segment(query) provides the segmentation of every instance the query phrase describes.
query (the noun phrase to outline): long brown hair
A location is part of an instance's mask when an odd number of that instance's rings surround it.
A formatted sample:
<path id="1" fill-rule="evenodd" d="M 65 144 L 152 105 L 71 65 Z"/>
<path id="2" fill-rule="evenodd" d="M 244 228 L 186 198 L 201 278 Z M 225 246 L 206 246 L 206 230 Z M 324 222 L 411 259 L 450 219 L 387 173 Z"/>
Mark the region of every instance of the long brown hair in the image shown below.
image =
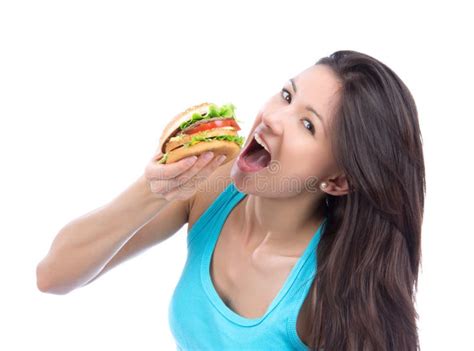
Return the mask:
<path id="1" fill-rule="evenodd" d="M 312 302 L 310 318 L 304 323 L 309 323 L 313 349 L 328 351 L 334 350 L 395 351 L 420 350 L 416 321 L 419 317 L 414 306 L 418 280 L 418 270 L 421 263 L 421 235 L 425 190 L 425 174 L 422 141 L 415 102 L 407 87 L 390 68 L 370 56 L 354 51 L 338 51 L 315 62 L 331 67 L 342 83 L 340 99 L 334 112 L 332 146 L 337 164 L 346 174 L 351 191 L 345 196 L 328 196 L 324 204 L 327 225 L 317 249 L 317 274 L 309 293 Z"/>

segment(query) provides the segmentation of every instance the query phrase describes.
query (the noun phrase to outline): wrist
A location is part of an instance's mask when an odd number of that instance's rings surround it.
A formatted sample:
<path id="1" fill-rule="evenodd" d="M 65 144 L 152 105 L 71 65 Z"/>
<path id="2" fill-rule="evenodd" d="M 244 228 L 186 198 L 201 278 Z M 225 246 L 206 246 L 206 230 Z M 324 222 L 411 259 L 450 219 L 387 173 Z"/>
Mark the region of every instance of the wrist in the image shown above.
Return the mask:
<path id="1" fill-rule="evenodd" d="M 154 207 L 158 206 L 158 207 L 166 205 L 169 201 L 162 197 L 159 197 L 152 192 L 150 186 L 150 182 L 143 173 L 135 182 L 134 186 L 136 189 L 137 195 L 141 198 L 141 202 L 143 206 L 149 206 Z"/>

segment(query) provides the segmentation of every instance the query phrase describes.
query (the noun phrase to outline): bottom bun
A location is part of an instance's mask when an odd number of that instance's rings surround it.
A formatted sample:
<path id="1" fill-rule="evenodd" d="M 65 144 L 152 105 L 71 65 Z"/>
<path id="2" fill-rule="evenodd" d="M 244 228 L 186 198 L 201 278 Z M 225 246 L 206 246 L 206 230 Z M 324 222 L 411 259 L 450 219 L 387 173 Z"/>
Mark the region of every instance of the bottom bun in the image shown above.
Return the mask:
<path id="1" fill-rule="evenodd" d="M 166 163 L 167 164 L 176 162 L 184 158 L 196 155 L 197 156 L 207 151 L 212 151 L 214 154 L 214 156 L 221 155 L 227 155 L 226 159 L 219 165 L 221 166 L 225 164 L 230 161 L 238 155 L 241 149 L 235 142 L 216 140 L 210 141 L 200 142 L 194 145 L 187 147 L 181 147 L 177 149 L 173 150 L 168 153 L 168 157 Z"/>

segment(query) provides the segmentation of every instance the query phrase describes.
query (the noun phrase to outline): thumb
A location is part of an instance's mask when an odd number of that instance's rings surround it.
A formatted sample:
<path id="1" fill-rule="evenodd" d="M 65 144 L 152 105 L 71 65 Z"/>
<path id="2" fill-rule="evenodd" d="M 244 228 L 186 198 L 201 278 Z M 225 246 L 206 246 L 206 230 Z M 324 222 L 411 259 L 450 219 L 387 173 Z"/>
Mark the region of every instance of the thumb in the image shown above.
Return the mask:
<path id="1" fill-rule="evenodd" d="M 152 161 L 156 161 L 162 158 L 163 154 L 161 151 L 162 150 L 157 150 L 152 158 Z"/>

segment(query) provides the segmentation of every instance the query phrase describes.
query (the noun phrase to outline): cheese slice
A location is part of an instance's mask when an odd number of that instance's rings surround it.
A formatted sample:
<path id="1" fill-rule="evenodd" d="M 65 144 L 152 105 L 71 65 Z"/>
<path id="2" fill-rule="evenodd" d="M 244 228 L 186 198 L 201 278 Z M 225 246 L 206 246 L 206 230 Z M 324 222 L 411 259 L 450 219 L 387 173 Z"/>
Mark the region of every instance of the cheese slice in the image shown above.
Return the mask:
<path id="1" fill-rule="evenodd" d="M 226 127 L 216 128 L 192 134 L 183 134 L 170 138 L 165 148 L 165 152 L 167 153 L 183 145 L 188 142 L 190 142 L 193 136 L 199 136 L 208 137 L 222 135 L 237 135 L 237 131 L 233 127 L 227 126 Z"/>

